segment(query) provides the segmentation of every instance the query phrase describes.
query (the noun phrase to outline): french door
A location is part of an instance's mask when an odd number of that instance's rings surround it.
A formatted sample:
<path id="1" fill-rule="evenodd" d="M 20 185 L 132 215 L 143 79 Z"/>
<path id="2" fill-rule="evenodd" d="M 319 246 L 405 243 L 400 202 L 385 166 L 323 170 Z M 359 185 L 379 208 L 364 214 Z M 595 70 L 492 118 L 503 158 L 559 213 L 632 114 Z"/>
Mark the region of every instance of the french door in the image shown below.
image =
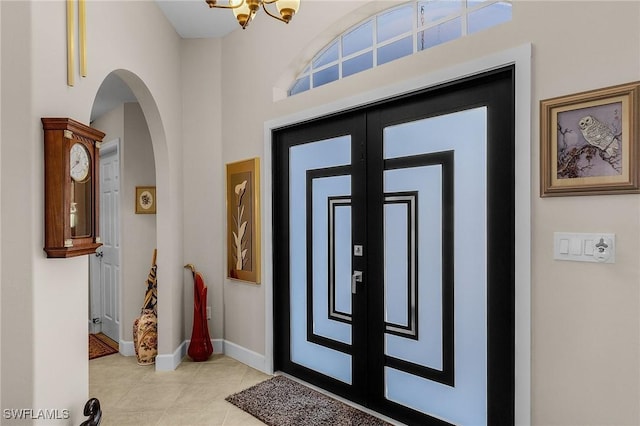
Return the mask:
<path id="1" fill-rule="evenodd" d="M 406 423 L 430 425 L 450 424 L 473 425 L 513 424 L 514 414 L 514 115 L 513 68 L 509 67 L 355 110 L 277 130 L 273 134 L 274 228 L 274 327 L 276 368 Z"/>

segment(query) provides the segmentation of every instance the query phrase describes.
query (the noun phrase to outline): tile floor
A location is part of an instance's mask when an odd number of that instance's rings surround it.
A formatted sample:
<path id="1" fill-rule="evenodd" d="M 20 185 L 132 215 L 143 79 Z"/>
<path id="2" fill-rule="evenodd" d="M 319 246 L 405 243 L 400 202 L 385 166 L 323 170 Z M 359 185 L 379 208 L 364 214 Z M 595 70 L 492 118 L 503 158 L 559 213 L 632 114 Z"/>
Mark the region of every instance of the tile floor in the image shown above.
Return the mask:
<path id="1" fill-rule="evenodd" d="M 89 385 L 90 397 L 99 398 L 103 412 L 102 426 L 146 425 L 169 426 L 185 425 L 240 426 L 263 425 L 263 423 L 224 400 L 226 396 L 242 390 L 271 377 L 224 355 L 215 355 L 205 362 L 193 362 L 186 358 L 174 372 L 155 372 L 155 366 L 138 366 L 135 357 L 126 357 L 115 354 L 89 361 Z"/>

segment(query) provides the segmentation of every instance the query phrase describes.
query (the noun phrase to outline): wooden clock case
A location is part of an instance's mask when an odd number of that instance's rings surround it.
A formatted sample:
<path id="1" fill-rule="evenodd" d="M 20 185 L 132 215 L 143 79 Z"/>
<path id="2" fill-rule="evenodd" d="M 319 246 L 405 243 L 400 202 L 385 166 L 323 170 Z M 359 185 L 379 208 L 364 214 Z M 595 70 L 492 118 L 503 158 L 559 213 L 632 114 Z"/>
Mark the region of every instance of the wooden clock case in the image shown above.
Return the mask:
<path id="1" fill-rule="evenodd" d="M 45 237 L 44 250 L 49 258 L 65 258 L 94 253 L 101 244 L 99 233 L 99 149 L 104 133 L 69 118 L 41 118 L 44 134 L 44 159 L 45 207 L 44 211 Z M 71 177 L 71 148 L 79 143 L 88 155 L 89 171 L 81 182 Z"/>

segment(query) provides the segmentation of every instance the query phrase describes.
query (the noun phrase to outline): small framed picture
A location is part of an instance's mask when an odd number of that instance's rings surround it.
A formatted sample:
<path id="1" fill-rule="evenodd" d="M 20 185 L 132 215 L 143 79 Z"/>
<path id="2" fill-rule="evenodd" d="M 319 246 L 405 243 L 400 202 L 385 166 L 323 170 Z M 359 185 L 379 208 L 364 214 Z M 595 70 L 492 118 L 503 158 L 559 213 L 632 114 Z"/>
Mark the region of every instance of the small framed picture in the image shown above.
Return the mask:
<path id="1" fill-rule="evenodd" d="M 639 182 L 639 146 L 640 82 L 631 83 L 540 101 L 541 125 L 541 196 L 592 195 L 601 194 L 640 193 Z"/>
<path id="2" fill-rule="evenodd" d="M 156 214 L 156 186 L 137 186 L 136 189 L 135 214 Z"/>

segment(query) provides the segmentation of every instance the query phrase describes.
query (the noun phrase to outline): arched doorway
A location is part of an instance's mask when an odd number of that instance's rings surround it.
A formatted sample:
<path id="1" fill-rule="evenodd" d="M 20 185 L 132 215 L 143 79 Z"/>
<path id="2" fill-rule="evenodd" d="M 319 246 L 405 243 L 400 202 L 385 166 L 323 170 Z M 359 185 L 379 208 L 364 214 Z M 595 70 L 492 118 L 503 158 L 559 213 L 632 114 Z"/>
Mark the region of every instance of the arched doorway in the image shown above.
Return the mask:
<path id="1" fill-rule="evenodd" d="M 96 94 L 91 115 L 91 125 L 106 133 L 101 154 L 101 234 L 104 244 L 90 260 L 90 331 L 101 331 L 119 343 L 121 355 L 134 356 L 132 324 L 139 314 L 146 288 L 145 280 L 148 273 L 153 252 L 158 246 L 156 214 L 137 214 L 135 206 L 136 188 L 161 186 L 156 181 L 156 171 L 160 160 L 157 151 L 167 151 L 158 110 L 151 94 L 144 82 L 134 73 L 124 70 L 116 70 L 107 75 Z"/>

